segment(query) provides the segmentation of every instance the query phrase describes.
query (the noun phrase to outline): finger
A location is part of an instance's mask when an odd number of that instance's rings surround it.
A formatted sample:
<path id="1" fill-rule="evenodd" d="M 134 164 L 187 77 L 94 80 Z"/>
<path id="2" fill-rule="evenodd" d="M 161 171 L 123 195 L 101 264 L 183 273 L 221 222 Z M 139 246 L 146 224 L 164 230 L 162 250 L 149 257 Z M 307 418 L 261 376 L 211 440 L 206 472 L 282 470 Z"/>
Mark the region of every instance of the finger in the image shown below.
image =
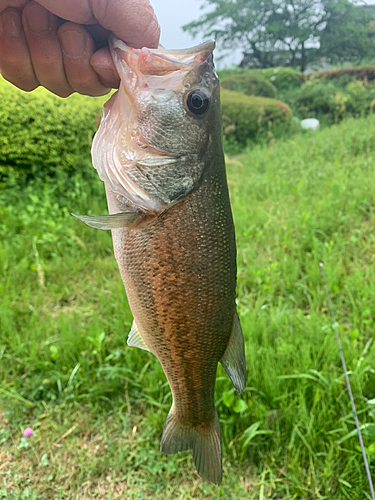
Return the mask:
<path id="1" fill-rule="evenodd" d="M 95 42 L 95 45 L 99 48 L 104 47 L 102 46 L 108 45 L 108 39 L 111 33 L 110 31 L 103 28 L 100 24 L 96 23 L 97 24 L 89 25 L 85 25 L 85 28 Z"/>
<path id="2" fill-rule="evenodd" d="M 56 2 L 56 0 L 36 0 L 38 3 L 54 14 L 62 18 L 76 23 L 83 24 L 92 24 L 96 22 L 96 20 L 93 14 L 91 6 L 91 0 L 67 0 Z"/>
<path id="3" fill-rule="evenodd" d="M 17 10 L 10 8 L 0 13 L 0 71 L 3 77 L 10 82 L 21 89 L 26 91 L 30 91 L 36 88 L 39 84 L 33 69 L 27 44 L 22 25 L 21 15 Z"/>
<path id="4" fill-rule="evenodd" d="M 76 91 L 82 94 L 94 96 L 103 95 L 108 93 L 109 89 L 102 84 L 99 80 L 98 74 L 95 72 L 90 63 L 90 59 L 94 52 L 94 44 L 92 39 L 84 28 L 74 23 L 65 23 L 58 29 L 58 35 L 62 48 L 65 72 L 67 78 L 72 88 Z"/>
<path id="5" fill-rule="evenodd" d="M 0 12 L 1 12 L 10 7 L 21 9 L 26 4 L 27 0 L 0 0 Z"/>
<path id="6" fill-rule="evenodd" d="M 25 6 L 23 13 L 22 20 L 31 59 L 35 74 L 40 84 L 55 94 L 61 97 L 66 97 L 74 92 L 65 75 L 61 47 L 57 36 L 58 22 L 56 17 L 37 3 L 32 1 Z"/>
<path id="7" fill-rule="evenodd" d="M 120 79 L 116 70 L 111 56 L 108 48 L 102 48 L 93 54 L 90 60 L 91 65 L 98 74 L 102 83 L 107 87 L 114 88 L 118 88 L 120 83 Z"/>
<path id="8" fill-rule="evenodd" d="M 118 37 L 123 40 L 129 45 L 135 47 L 141 47 L 145 46 L 153 48 L 157 48 L 160 36 L 160 28 L 154 11 L 150 4 L 149 0 L 82 0 L 78 2 L 75 0 L 64 0 L 64 2 L 56 2 L 56 0 L 37 0 L 37 2 L 56 15 L 65 19 L 82 24 L 93 24 L 97 21 L 105 28 L 111 31 Z"/>
<path id="9" fill-rule="evenodd" d="M 123 40 L 129 45 L 136 48 L 140 48 L 144 46 L 157 49 L 160 36 L 160 28 L 154 11 L 150 4 L 149 0 L 91 0 L 93 12 L 96 18 L 101 25 L 108 30 L 112 31 L 117 37 Z"/>

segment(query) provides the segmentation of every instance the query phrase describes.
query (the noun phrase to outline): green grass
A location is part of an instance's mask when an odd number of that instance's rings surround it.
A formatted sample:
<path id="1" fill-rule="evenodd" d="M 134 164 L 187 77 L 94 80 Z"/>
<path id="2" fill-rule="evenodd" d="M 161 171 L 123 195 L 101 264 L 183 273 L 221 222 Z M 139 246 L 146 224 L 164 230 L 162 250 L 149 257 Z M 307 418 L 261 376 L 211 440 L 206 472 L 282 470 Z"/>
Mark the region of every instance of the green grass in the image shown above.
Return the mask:
<path id="1" fill-rule="evenodd" d="M 318 264 L 324 263 L 372 471 L 375 475 L 375 348 L 373 343 L 375 291 L 375 118 L 359 120 L 348 120 L 330 129 L 271 142 L 269 146 L 254 146 L 237 156 L 228 158 L 228 174 L 238 242 L 238 306 L 246 343 L 247 389 L 240 401 L 220 367 L 218 374 L 216 402 L 221 422 L 224 450 L 224 483 L 220 488 L 203 482 L 196 476 L 189 453 L 164 458 L 159 451 L 160 436 L 171 402 L 170 391 L 158 362 L 148 353 L 125 346 L 132 319 L 112 251 L 110 234 L 85 227 L 68 213 L 105 213 L 104 188 L 88 165 L 86 177 L 41 179 L 27 185 L 5 186 L 0 193 L 0 498 L 15 499 L 157 498 L 164 499 L 321 499 L 332 500 L 370 498 L 365 473 Z M 27 441 L 21 436 L 24 427 L 34 427 L 35 435 Z"/>

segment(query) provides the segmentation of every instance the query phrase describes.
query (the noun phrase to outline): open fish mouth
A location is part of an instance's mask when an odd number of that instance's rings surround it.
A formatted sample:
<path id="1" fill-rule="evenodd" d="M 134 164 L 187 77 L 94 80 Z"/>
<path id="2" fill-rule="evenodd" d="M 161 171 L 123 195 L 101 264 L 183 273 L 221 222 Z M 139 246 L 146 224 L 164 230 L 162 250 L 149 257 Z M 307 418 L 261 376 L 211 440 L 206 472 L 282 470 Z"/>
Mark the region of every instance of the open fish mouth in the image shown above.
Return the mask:
<path id="1" fill-rule="evenodd" d="M 177 71 L 189 70 L 198 64 L 200 64 L 210 57 L 215 47 L 215 40 L 208 40 L 203 42 L 192 48 L 168 50 L 164 48 L 150 49 L 145 47 L 141 49 L 135 49 L 128 46 L 122 41 L 111 35 L 110 42 L 110 47 L 111 53 L 116 65 L 123 64 L 119 60 L 117 49 L 121 50 L 122 56 L 122 62 L 126 57 L 126 62 L 133 70 L 137 70 L 144 75 L 162 76 Z"/>
<path id="2" fill-rule="evenodd" d="M 174 93 L 181 93 L 181 83 L 185 75 L 207 61 L 213 68 L 212 55 L 215 45 L 215 40 L 207 40 L 191 48 L 169 50 L 164 48 L 152 49 L 146 48 L 136 49 L 128 46 L 122 41 L 111 35 L 109 42 L 112 58 L 119 73 L 124 90 L 131 101 L 135 98 L 136 89 L 140 90 L 148 88 L 153 92 L 154 98 L 162 99 L 166 102 L 174 97 Z"/>

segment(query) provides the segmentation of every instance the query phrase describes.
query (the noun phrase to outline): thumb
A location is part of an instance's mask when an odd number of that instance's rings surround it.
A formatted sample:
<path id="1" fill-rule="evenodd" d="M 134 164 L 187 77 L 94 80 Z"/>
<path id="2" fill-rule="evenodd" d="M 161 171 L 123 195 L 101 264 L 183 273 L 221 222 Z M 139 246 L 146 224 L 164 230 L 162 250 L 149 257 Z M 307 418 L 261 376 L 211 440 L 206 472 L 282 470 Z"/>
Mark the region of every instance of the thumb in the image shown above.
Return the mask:
<path id="1" fill-rule="evenodd" d="M 160 28 L 154 11 L 150 4 L 149 0 L 91 0 L 93 13 L 98 22 L 106 29 L 111 31 L 119 38 L 123 40 L 129 45 L 135 48 L 140 48 L 145 46 L 151 48 L 157 48 L 160 35 Z"/>

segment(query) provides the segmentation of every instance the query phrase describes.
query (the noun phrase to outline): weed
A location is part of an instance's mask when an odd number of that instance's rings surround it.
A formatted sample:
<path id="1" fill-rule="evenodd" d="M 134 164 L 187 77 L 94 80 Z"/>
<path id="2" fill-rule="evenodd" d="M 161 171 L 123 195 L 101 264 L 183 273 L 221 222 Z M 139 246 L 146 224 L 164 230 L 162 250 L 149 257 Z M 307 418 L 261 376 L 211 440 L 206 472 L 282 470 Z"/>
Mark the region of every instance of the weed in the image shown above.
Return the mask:
<path id="1" fill-rule="evenodd" d="M 12 184 L 0 191 L 0 399 L 3 411 L 0 415 L 0 498 L 76 499 L 95 498 L 197 498 L 352 499 L 366 497 L 367 483 L 318 264 L 324 262 L 371 467 L 375 471 L 375 349 L 373 341 L 375 290 L 374 262 L 375 182 L 375 119 L 371 117 L 357 120 L 347 119 L 337 126 L 264 145 L 253 145 L 227 161 L 238 248 L 238 307 L 246 342 L 247 388 L 241 399 L 236 396 L 228 378 L 219 367 L 216 388 L 216 402 L 221 424 L 224 449 L 224 485 L 219 488 L 202 482 L 194 472 L 189 453 L 164 458 L 159 451 L 160 437 L 172 398 L 159 362 L 149 353 L 125 346 L 132 320 L 112 250 L 110 234 L 85 227 L 68 213 L 106 213 L 103 186 L 95 175 L 36 179 L 25 185 Z M 22 436 L 25 427 L 33 427 L 34 435 L 26 441 Z"/>

